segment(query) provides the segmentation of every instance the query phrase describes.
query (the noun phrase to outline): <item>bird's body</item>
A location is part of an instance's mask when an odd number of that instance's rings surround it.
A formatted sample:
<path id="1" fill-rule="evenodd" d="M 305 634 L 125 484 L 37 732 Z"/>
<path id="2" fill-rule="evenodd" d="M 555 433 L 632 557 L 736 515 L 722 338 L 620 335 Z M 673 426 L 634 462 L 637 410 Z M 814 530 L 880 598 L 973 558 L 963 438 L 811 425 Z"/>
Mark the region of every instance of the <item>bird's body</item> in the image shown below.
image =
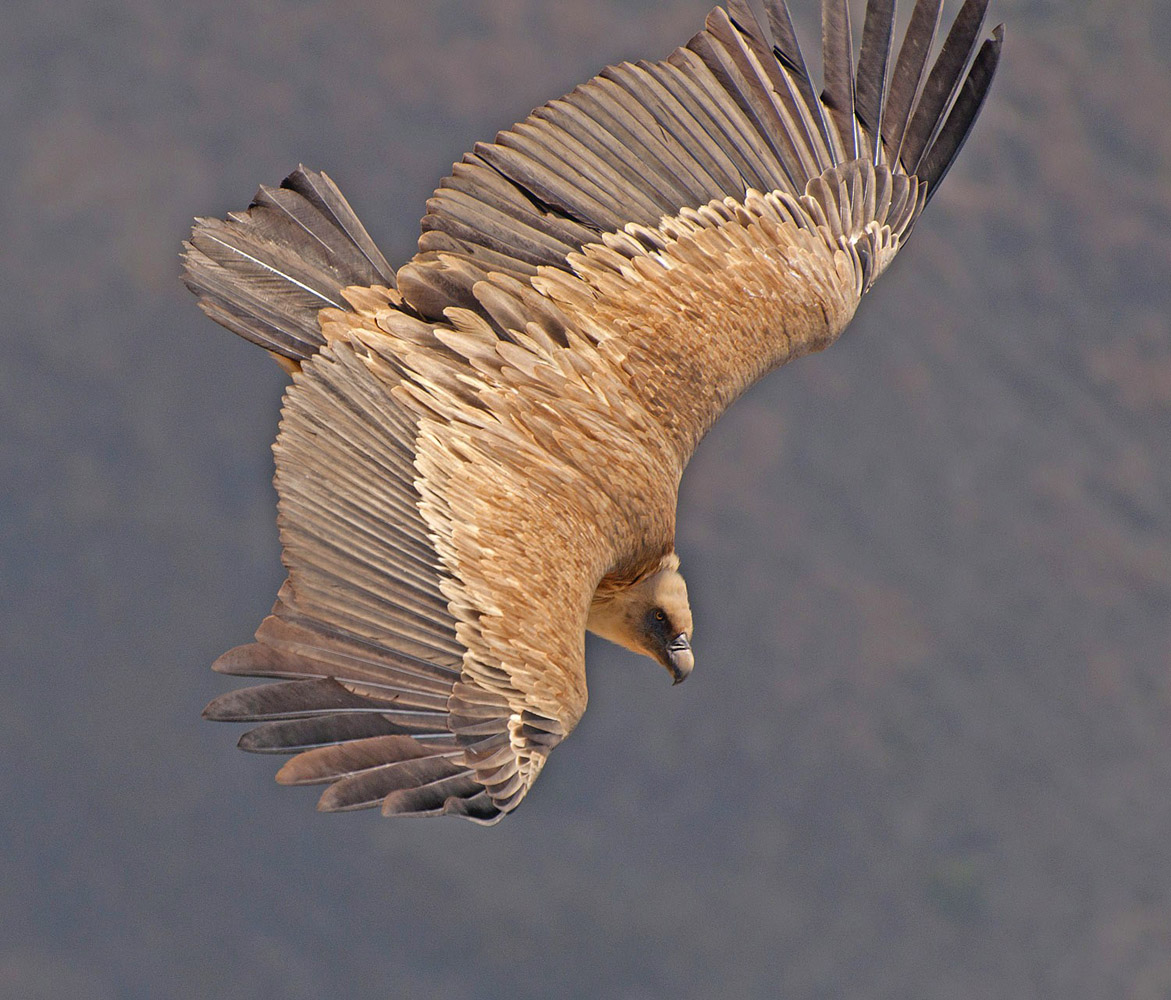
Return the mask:
<path id="1" fill-rule="evenodd" d="M 894 256 L 967 134 L 997 63 L 999 34 L 972 60 L 986 2 L 968 0 L 930 76 L 924 71 L 941 3 L 918 0 L 898 59 L 890 63 L 894 3 L 871 0 L 855 78 L 843 3 L 825 0 L 826 90 L 816 100 L 782 1 L 768 4 L 772 40 L 741 2 L 713 11 L 703 32 L 664 62 L 617 66 L 465 157 L 429 203 L 418 255 L 394 273 L 329 178 L 301 169 L 226 222 L 200 220 L 188 245 L 186 279 L 214 319 L 275 353 L 292 374 L 276 448 L 281 536 L 289 579 L 253 644 L 224 654 L 216 669 L 281 680 L 221 696 L 208 709 L 210 717 L 262 722 L 241 741 L 248 750 L 295 753 L 278 777 L 290 783 L 329 782 L 322 808 L 381 807 L 390 814 L 456 813 L 490 823 L 515 807 L 586 707 L 584 634 L 587 629 L 657 659 L 679 681 L 690 672 L 693 624 L 674 546 L 677 490 L 692 450 L 726 407 L 765 372 L 837 339 L 866 291 Z"/>

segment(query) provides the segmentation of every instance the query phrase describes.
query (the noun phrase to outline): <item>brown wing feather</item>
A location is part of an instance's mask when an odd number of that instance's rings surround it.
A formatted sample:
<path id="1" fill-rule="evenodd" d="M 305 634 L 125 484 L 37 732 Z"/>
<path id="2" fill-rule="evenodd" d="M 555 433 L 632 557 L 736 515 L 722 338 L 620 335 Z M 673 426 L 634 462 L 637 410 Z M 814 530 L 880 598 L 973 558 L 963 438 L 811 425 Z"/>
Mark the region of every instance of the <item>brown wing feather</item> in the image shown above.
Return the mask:
<path id="1" fill-rule="evenodd" d="M 824 0 L 823 9 L 825 83 L 820 100 L 805 68 L 784 0 L 767 0 L 772 38 L 743 1 L 712 11 L 702 32 L 664 61 L 612 67 L 469 154 L 429 201 L 419 250 L 447 250 L 484 261 L 486 269 L 528 274 L 537 266 L 569 269 L 569 257 L 633 224 L 653 230 L 682 211 L 729 198 L 741 204 L 752 190 L 824 199 L 824 175 L 864 158 L 895 175 L 919 178 L 929 198 L 966 136 L 989 86 L 999 53 L 998 35 L 964 86 L 970 41 L 978 35 L 984 0 L 968 0 L 922 95 L 917 90 L 921 65 L 934 40 L 935 22 L 921 2 L 909 24 L 897 62 L 891 61 L 894 0 L 869 0 L 861 56 L 854 67 L 848 10 L 844 0 Z M 403 289 L 408 304 L 431 319 L 442 320 L 443 302 Z M 861 231 L 872 219 L 847 189 L 848 230 Z M 433 253 L 408 264 L 413 280 L 426 268 L 443 266 Z M 896 233 L 895 249 L 910 231 L 914 217 Z M 907 134 L 903 158 L 887 163 L 891 152 L 902 146 Z M 466 302 L 471 291 L 468 284 L 451 298 Z M 868 267 L 863 291 L 879 272 Z M 736 299 L 740 290 L 726 284 L 725 295 Z M 917 214 L 926 198 L 912 202 Z M 842 226 L 830 226 L 836 240 Z"/>
<path id="2" fill-rule="evenodd" d="M 250 750 L 300 752 L 280 772 L 285 783 L 330 781 L 321 808 L 350 809 L 382 803 L 387 810 L 450 811 L 489 821 L 515 807 L 535 779 L 550 749 L 574 727 L 585 707 L 584 633 L 591 597 L 618 554 L 651 545 L 660 556 L 672 543 L 678 473 L 644 450 L 658 431 L 604 355 L 537 292 L 505 277 L 476 287 L 501 324 L 528 317 L 504 339 L 474 312 L 453 313 L 464 325 L 421 324 L 389 306 L 332 312 L 324 318 L 325 349 L 303 363 L 288 392 L 275 451 L 282 541 L 289 580 L 255 644 L 227 654 L 219 666 L 225 671 L 283 677 L 290 680 L 223 695 L 208 707 L 209 718 L 263 721 L 265 725 L 243 741 Z"/>

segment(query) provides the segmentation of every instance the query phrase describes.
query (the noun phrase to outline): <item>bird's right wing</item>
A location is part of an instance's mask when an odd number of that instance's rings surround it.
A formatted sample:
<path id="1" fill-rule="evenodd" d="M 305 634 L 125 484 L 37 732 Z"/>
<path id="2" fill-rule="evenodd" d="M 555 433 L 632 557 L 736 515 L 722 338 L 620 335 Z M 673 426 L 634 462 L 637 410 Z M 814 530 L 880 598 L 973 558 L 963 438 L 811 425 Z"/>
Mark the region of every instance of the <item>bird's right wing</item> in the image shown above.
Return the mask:
<path id="1" fill-rule="evenodd" d="M 322 350 L 301 362 L 285 398 L 275 451 L 280 531 L 288 580 L 252 644 L 234 649 L 216 661 L 220 672 L 276 678 L 277 682 L 226 693 L 207 707 L 209 719 L 261 722 L 240 741 L 246 750 L 297 754 L 278 773 L 286 784 L 327 783 L 320 806 L 331 811 L 380 805 L 386 813 L 428 815 L 447 812 L 490 823 L 515 807 L 537 777 L 550 751 L 573 729 L 585 708 L 584 633 L 591 600 L 618 547 L 629 547 L 629 515 L 612 483 L 625 480 L 658 519 L 657 537 L 672 538 L 677 477 L 653 465 L 642 444 L 656 429 L 644 414 L 605 402 L 607 392 L 622 393 L 599 356 L 589 365 L 589 345 L 559 346 L 542 327 L 553 315 L 531 312 L 526 343 L 501 344 L 487 324 L 468 314 L 465 323 L 437 329 L 396 310 L 393 289 L 347 289 L 350 310 L 324 313 Z"/>

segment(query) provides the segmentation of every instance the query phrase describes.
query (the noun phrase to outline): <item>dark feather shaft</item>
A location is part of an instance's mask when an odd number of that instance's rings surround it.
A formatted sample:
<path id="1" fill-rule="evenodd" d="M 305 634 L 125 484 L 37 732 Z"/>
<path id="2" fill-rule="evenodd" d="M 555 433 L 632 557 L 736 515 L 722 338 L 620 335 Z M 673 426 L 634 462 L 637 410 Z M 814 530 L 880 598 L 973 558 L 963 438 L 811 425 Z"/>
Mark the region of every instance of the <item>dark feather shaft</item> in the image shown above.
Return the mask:
<path id="1" fill-rule="evenodd" d="M 823 107 L 816 94 L 794 30 L 790 13 L 785 0 L 767 0 L 766 11 L 773 42 L 775 56 L 790 72 L 801 99 L 801 104 L 813 111 L 822 139 L 828 150 L 833 150 L 837 144 L 833 138 L 834 134 L 825 118 Z"/>
<path id="2" fill-rule="evenodd" d="M 895 0 L 870 0 L 867 6 L 856 77 L 855 112 L 860 123 L 873 137 L 877 137 L 882 120 L 887 91 L 887 74 L 893 38 Z M 881 162 L 882 143 L 874 140 L 874 163 Z"/>
<path id="3" fill-rule="evenodd" d="M 854 109 L 855 105 L 855 89 L 850 18 L 846 0 L 822 0 L 823 47 L 823 102 L 829 110 L 842 144 L 845 159 L 853 159 L 861 154 Z"/>

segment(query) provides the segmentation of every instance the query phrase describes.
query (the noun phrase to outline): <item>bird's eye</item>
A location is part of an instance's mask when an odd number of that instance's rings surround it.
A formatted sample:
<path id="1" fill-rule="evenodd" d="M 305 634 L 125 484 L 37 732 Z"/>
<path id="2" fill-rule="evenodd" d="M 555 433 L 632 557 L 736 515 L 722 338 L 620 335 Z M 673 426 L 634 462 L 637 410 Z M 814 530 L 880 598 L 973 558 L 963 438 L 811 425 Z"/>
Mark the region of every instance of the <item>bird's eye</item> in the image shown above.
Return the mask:
<path id="1" fill-rule="evenodd" d="M 655 613 L 655 617 L 656 621 L 662 622 L 666 620 L 666 616 L 662 610 L 657 610 Z"/>

